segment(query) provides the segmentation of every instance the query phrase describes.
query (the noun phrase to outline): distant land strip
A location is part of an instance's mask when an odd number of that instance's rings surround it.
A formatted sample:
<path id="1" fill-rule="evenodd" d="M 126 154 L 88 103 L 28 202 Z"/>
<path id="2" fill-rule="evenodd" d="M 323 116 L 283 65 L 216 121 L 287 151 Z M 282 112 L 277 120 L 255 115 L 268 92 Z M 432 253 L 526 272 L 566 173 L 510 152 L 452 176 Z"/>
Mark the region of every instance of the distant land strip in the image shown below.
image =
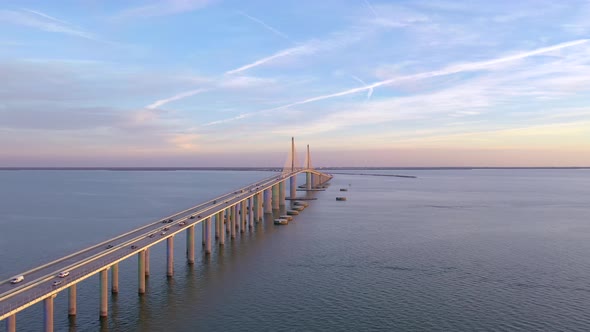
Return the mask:
<path id="1" fill-rule="evenodd" d="M 331 173 L 333 174 L 350 175 L 375 176 L 390 177 L 410 178 L 418 178 L 415 176 L 406 175 L 386 174 L 381 174 L 361 173 L 344 173 L 339 172 L 335 173 Z"/>

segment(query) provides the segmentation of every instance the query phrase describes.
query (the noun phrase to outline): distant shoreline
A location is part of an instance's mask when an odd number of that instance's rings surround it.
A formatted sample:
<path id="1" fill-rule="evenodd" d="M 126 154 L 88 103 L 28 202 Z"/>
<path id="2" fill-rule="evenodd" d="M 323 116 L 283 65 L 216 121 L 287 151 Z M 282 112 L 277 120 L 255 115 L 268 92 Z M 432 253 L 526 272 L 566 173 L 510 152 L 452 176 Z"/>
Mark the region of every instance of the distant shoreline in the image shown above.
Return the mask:
<path id="1" fill-rule="evenodd" d="M 279 167 L 0 167 L 0 171 L 21 171 L 34 170 L 54 171 L 66 170 L 77 171 L 92 171 L 96 170 L 105 171 L 272 171 L 279 172 L 283 169 Z M 590 170 L 590 166 L 584 167 L 318 167 L 317 170 L 396 170 L 412 170 L 416 171 L 425 170 L 474 170 L 497 169 L 515 170 L 522 169 L 572 170 L 581 169 L 586 169 Z"/>

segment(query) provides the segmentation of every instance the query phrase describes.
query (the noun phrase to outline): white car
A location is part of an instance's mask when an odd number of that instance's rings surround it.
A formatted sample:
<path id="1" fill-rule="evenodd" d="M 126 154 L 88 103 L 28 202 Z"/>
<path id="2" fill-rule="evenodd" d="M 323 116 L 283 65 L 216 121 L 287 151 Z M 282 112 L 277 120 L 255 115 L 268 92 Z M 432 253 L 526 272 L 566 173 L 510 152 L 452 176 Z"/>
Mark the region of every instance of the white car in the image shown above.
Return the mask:
<path id="1" fill-rule="evenodd" d="M 21 275 L 21 276 L 14 277 L 11 281 L 10 280 L 11 284 L 14 284 L 22 282 L 24 280 L 24 276 Z"/>
<path id="2" fill-rule="evenodd" d="M 57 280 L 53 282 L 53 286 L 57 286 L 61 284 L 63 282 L 61 280 Z"/>
<path id="3" fill-rule="evenodd" d="M 69 271 L 63 271 L 59 273 L 58 276 L 58 277 L 63 278 L 67 277 L 70 273 Z"/>

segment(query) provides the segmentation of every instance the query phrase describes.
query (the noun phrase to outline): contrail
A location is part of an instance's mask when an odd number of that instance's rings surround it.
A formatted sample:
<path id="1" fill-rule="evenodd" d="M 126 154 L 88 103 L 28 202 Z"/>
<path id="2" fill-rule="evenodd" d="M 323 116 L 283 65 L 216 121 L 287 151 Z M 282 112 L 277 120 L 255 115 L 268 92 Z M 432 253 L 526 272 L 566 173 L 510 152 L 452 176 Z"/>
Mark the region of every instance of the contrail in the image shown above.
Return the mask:
<path id="1" fill-rule="evenodd" d="M 229 75 L 238 73 L 260 65 L 278 58 L 284 57 L 293 54 L 302 54 L 313 53 L 314 49 L 307 45 L 303 45 L 301 46 L 293 47 L 276 53 L 270 56 L 261 59 L 254 62 L 232 70 L 225 72 Z"/>
<path id="2" fill-rule="evenodd" d="M 61 23 L 65 25 L 72 26 L 71 24 L 67 22 L 56 18 L 41 12 L 25 8 L 20 8 L 24 11 L 26 11 L 37 15 L 48 19 L 53 21 Z"/>
<path id="3" fill-rule="evenodd" d="M 290 40 L 288 36 L 280 31 L 267 24 L 261 20 L 250 15 L 242 11 L 239 11 L 238 13 L 255 22 L 258 23 L 268 30 L 275 34 L 288 40 Z"/>
<path id="4" fill-rule="evenodd" d="M 186 91 L 165 99 L 158 100 L 149 105 L 144 108 L 148 109 L 156 109 L 170 102 L 182 99 L 207 91 L 207 89 L 195 89 L 197 90 Z"/>
<path id="5" fill-rule="evenodd" d="M 270 112 L 289 108 L 295 106 L 352 94 L 365 91 L 369 91 L 375 88 L 388 85 L 406 80 L 422 79 L 435 77 L 465 72 L 476 71 L 499 64 L 514 61 L 549 52 L 587 43 L 590 39 L 582 39 L 558 44 L 512 55 L 484 61 L 466 63 L 457 65 L 452 65 L 439 70 L 410 75 L 379 81 L 372 84 L 357 88 L 350 89 L 330 94 L 310 98 L 269 109 L 257 111 L 251 113 L 243 114 L 238 117 L 208 123 L 204 125 L 213 125 L 232 121 L 248 117 L 256 114 Z"/>
<path id="6" fill-rule="evenodd" d="M 377 19 L 379 18 L 374 8 L 369 1 L 370 0 L 364 0 L 364 1 L 367 6 L 371 11 Z"/>
<path id="7" fill-rule="evenodd" d="M 356 76 L 355 75 L 351 75 L 351 77 L 359 82 L 365 86 L 367 86 L 367 84 L 362 80 Z M 368 101 L 371 97 L 373 93 L 374 89 L 372 88 L 368 90 L 367 99 Z"/>

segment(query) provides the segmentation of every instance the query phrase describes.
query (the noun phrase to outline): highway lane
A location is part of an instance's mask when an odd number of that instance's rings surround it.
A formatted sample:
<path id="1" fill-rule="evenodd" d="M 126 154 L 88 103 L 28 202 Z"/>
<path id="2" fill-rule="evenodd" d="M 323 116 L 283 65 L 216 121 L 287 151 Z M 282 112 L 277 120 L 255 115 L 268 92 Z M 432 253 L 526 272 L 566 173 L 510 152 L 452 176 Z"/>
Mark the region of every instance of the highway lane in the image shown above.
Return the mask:
<path id="1" fill-rule="evenodd" d="M 112 244 L 113 248 L 107 249 L 102 245 L 94 246 L 89 249 L 82 250 L 79 254 L 66 259 L 60 260 L 43 268 L 25 275 L 25 282 L 16 285 L 6 284 L 0 285 L 0 316 L 4 315 L 8 310 L 29 302 L 33 299 L 55 292 L 97 273 L 101 267 L 108 266 L 115 262 L 138 252 L 184 230 L 189 227 L 222 210 L 258 193 L 291 176 L 303 170 L 293 173 L 270 177 L 249 185 L 173 215 L 175 219 L 173 223 L 164 224 L 160 221 L 149 224 L 110 241 L 103 242 Z M 70 271 L 70 276 L 58 279 L 55 275 L 64 270 Z M 160 235 L 161 229 L 167 226 L 171 228 L 164 237 Z M 63 283 L 56 288 L 52 286 L 53 281 L 61 279 Z M 192 215 L 201 215 L 202 218 L 188 219 Z M 180 227 L 177 224 L 184 220 L 186 224 Z M 137 245 L 138 249 L 131 249 L 131 244 Z M 152 232 L 156 234 L 152 239 L 148 237 Z"/>

